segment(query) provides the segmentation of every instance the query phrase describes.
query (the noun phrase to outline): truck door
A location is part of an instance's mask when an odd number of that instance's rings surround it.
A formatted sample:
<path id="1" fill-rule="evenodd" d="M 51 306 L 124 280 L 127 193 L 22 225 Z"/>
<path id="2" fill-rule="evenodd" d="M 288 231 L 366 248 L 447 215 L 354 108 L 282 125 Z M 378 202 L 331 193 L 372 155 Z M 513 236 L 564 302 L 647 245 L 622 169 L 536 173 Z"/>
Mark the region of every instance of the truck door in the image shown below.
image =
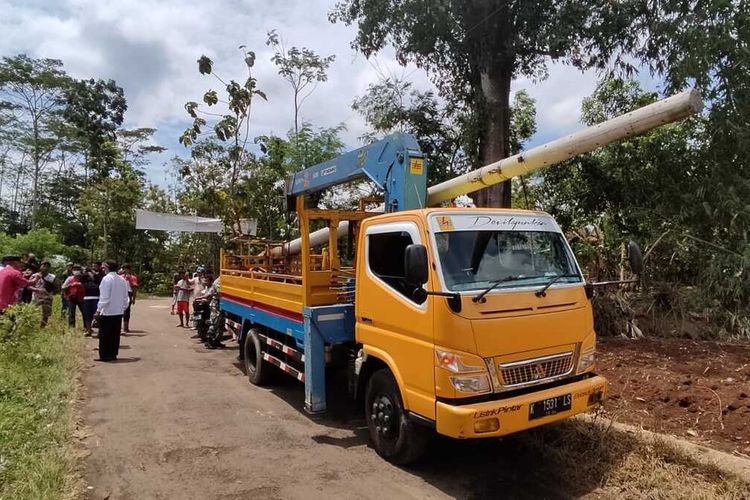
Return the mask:
<path id="1" fill-rule="evenodd" d="M 428 418 L 434 419 L 434 367 L 433 322 L 430 297 L 420 303 L 412 295 L 413 290 L 403 281 L 405 248 L 410 244 L 423 244 L 423 238 L 416 222 L 400 221 L 369 225 L 365 228 L 364 241 L 364 255 L 358 267 L 356 306 L 357 321 L 356 332 L 358 341 L 364 345 L 367 354 L 388 358 L 383 360 L 390 364 L 395 377 L 399 383 L 406 408 Z"/>

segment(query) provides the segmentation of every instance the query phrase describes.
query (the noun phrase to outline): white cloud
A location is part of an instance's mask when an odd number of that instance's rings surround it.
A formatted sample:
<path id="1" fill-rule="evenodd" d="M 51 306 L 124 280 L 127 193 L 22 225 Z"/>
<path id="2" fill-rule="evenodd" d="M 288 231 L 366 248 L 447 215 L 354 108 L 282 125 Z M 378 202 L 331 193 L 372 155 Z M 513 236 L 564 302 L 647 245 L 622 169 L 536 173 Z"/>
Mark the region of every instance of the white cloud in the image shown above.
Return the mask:
<path id="1" fill-rule="evenodd" d="M 327 22 L 327 15 L 336 0 L 290 0 L 282 2 L 268 2 L 264 0 L 108 0 L 0 0 L 0 56 L 24 52 L 32 56 L 62 59 L 69 74 L 79 78 L 113 78 L 124 88 L 128 102 L 126 126 L 147 126 L 159 129 L 157 139 L 169 152 L 154 160 L 148 171 L 153 181 L 164 183 L 163 161 L 174 154 L 186 154 L 176 140 L 189 121 L 182 105 L 189 100 L 200 101 L 203 92 L 217 83 L 212 78 L 198 74 L 196 60 L 202 53 L 214 58 L 216 71 L 231 78 L 242 78 L 243 66 L 238 46 L 243 43 L 258 54 L 255 72 L 260 88 L 268 94 L 269 102 L 258 102 L 254 109 L 252 134 L 285 134 L 293 125 L 291 92 L 270 61 L 270 50 L 265 44 L 267 30 L 275 28 L 288 45 L 307 46 L 322 55 L 335 54 L 336 58 L 329 71 L 329 81 L 321 84 L 301 109 L 303 119 L 322 127 L 346 124 L 345 142 L 353 148 L 366 128 L 362 118 L 351 110 L 352 100 L 383 75 L 407 77 L 420 89 L 431 88 L 428 75 L 412 66 L 403 68 L 396 64 L 392 51 L 385 51 L 370 61 L 352 51 L 349 45 L 355 34 L 355 28 Z M 522 79 L 514 83 L 514 90 L 525 88 L 537 99 L 538 137 L 552 138 L 582 127 L 578 121 L 580 101 L 594 89 L 595 77 L 562 65 L 550 65 L 550 78 L 538 84 Z"/>

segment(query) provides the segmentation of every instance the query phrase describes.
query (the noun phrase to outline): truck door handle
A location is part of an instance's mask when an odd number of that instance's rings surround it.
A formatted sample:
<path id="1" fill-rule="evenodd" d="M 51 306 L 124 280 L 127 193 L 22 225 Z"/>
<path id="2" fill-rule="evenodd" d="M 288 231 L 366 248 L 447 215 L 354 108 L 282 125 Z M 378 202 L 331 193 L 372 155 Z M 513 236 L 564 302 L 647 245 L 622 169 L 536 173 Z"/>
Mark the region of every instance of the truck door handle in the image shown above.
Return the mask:
<path id="1" fill-rule="evenodd" d="M 361 317 L 361 321 L 366 324 L 372 324 L 372 319 L 364 317 Z"/>

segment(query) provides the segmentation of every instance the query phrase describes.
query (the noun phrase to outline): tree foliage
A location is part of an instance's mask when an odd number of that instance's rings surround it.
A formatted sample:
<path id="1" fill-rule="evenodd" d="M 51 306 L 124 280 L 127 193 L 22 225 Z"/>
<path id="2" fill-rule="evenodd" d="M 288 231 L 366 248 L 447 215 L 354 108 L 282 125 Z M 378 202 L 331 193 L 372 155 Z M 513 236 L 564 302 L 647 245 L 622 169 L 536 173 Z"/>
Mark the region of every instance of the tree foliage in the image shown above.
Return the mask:
<path id="1" fill-rule="evenodd" d="M 300 110 L 303 103 L 314 91 L 319 83 L 327 81 L 327 70 L 335 59 L 335 55 L 320 56 L 307 47 L 300 48 L 293 46 L 287 49 L 276 30 L 270 30 L 266 44 L 272 48 L 274 52 L 271 60 L 278 68 L 279 75 L 291 85 L 293 92 L 294 114 L 294 133 L 299 134 Z"/>
<path id="2" fill-rule="evenodd" d="M 116 132 L 122 124 L 127 106 L 123 90 L 112 80 L 100 80 L 90 79 L 72 82 L 66 90 L 66 106 L 64 110 L 64 117 L 73 128 L 73 137 L 79 140 L 85 147 L 86 158 L 85 165 L 92 175 L 99 177 L 107 177 L 111 170 L 115 168 L 115 158 L 113 154 L 113 149 L 107 145 L 116 139 Z"/>
<path id="3" fill-rule="evenodd" d="M 165 235 L 135 231 L 134 209 L 148 207 L 151 198 L 165 198 L 162 190 L 147 183 L 139 167 L 147 163 L 146 156 L 163 150 L 152 142 L 153 129 L 122 130 L 121 126 L 127 105 L 123 91 L 114 81 L 93 79 L 75 80 L 66 74 L 61 61 L 17 56 L 3 58 L 0 64 L 0 231 L 0 243 L 7 253 L 33 252 L 39 257 L 59 256 L 79 262 L 108 257 L 131 261 L 140 272 L 165 263 L 159 256 L 168 253 Z"/>
<path id="4" fill-rule="evenodd" d="M 5 182 L 10 170 L 7 166 L 12 164 L 16 172 L 15 185 L 17 194 L 24 175 L 29 175 L 31 182 L 30 200 L 20 200 L 15 196 L 12 203 L 11 213 L 19 214 L 24 204 L 30 207 L 29 223 L 32 228 L 37 225 L 37 218 L 40 205 L 40 185 L 44 174 L 60 141 L 56 133 L 64 106 L 64 92 L 74 82 L 62 71 L 62 61 L 50 59 L 34 59 L 23 54 L 13 57 L 4 57 L 0 63 L 0 142 L 5 144 L 2 156 L 2 178 L 0 182 Z"/>
<path id="5" fill-rule="evenodd" d="M 222 108 L 220 112 L 204 111 L 197 102 L 191 101 L 185 104 L 186 111 L 193 120 L 192 126 L 185 131 L 178 141 L 187 147 L 195 145 L 208 123 L 206 119 L 212 119 L 213 123 L 212 132 L 221 143 L 229 143 L 220 149 L 226 156 L 214 166 L 221 166 L 228 177 L 225 210 L 222 215 L 230 228 L 238 228 L 241 211 L 241 203 L 237 196 L 237 187 L 243 168 L 249 157 L 246 149 L 249 139 L 249 129 L 253 99 L 257 96 L 265 100 L 267 95 L 257 87 L 257 81 L 252 74 L 252 69 L 255 63 L 255 53 L 248 50 L 244 45 L 239 47 L 242 52 L 247 77 L 243 84 L 232 79 L 227 81 L 214 71 L 212 60 L 203 54 L 198 60 L 198 69 L 201 74 L 211 75 L 225 87 L 225 94 L 220 97 L 216 90 L 210 89 L 203 94 L 203 103 L 210 108 L 217 106 Z M 191 163 L 187 162 L 182 168 L 189 168 Z"/>
<path id="6" fill-rule="evenodd" d="M 600 278 L 613 278 L 617 269 L 621 242 L 630 239 L 642 242 L 647 250 L 646 267 L 650 284 L 670 283 L 699 289 L 690 305 L 677 304 L 678 294 L 664 295 L 666 288 L 661 287 L 659 304 L 662 308 L 683 307 L 715 312 L 719 324 L 746 314 L 750 293 L 750 254 L 748 250 L 748 236 L 750 229 L 750 171 L 746 162 L 737 160 L 730 169 L 721 165 L 726 159 L 743 155 L 728 148 L 715 114 L 711 114 L 669 125 L 606 147 L 545 171 L 537 185 L 538 204 L 554 215 L 573 237 L 573 243 L 586 266 Z M 656 101 L 658 94 L 642 90 L 635 80 L 606 79 L 601 82 L 592 96 L 583 101 L 582 118 L 586 124 L 591 125 Z M 580 236 L 586 226 L 598 228 L 599 236 L 592 241 Z"/>
<path id="7" fill-rule="evenodd" d="M 386 78 L 368 86 L 364 95 L 355 98 L 351 108 L 360 113 L 373 131 L 361 138 L 367 141 L 376 140 L 379 136 L 396 132 L 410 133 L 416 136 L 428 165 L 428 185 L 432 185 L 454 177 L 468 170 L 472 163 L 466 151 L 471 151 L 475 138 L 472 113 L 469 109 L 438 98 L 431 90 L 423 92 L 413 88 L 413 83 L 398 79 Z M 514 95 L 511 113 L 511 142 L 513 151 L 517 152 L 525 141 L 536 132 L 535 101 L 524 91 L 519 91 Z"/>

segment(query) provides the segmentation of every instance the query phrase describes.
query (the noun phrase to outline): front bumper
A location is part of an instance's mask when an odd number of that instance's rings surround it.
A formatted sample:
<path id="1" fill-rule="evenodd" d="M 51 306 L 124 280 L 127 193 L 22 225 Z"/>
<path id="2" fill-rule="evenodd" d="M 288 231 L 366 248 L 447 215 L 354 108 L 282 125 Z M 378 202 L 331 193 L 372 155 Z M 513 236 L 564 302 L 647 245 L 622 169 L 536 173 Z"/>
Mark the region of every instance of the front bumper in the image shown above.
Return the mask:
<path id="1" fill-rule="evenodd" d="M 438 433 L 455 438 L 481 438 L 502 436 L 529 429 L 564 419 L 586 411 L 604 399 L 607 389 L 607 382 L 604 377 L 596 375 L 586 379 L 540 391 L 500 400 L 459 406 L 438 402 L 436 410 L 436 429 Z M 571 409 L 552 415 L 529 421 L 529 405 L 534 402 L 566 394 L 572 394 Z M 495 418 L 499 420 L 499 428 L 495 431 L 479 433 L 475 431 L 475 422 Z"/>

